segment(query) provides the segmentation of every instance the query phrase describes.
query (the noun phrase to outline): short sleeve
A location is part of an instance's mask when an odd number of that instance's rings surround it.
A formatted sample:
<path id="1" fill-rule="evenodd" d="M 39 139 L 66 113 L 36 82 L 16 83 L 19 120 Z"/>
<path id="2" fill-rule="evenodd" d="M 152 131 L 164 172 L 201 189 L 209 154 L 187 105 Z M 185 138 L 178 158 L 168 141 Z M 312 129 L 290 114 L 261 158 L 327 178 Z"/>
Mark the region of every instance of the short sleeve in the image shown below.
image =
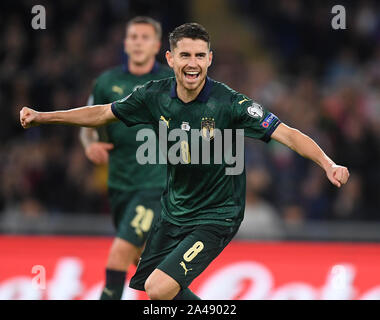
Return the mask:
<path id="1" fill-rule="evenodd" d="M 235 127 L 239 129 L 244 129 L 244 135 L 249 137 L 262 140 L 265 142 L 269 142 L 272 134 L 281 122 L 278 117 L 261 105 L 250 99 L 241 94 L 237 94 L 233 102 L 234 116 Z"/>
<path id="2" fill-rule="evenodd" d="M 136 89 L 129 95 L 119 100 L 112 103 L 111 107 L 114 114 L 117 118 L 124 122 L 127 126 L 131 126 L 139 124 L 148 124 L 153 122 L 153 117 L 148 107 L 145 102 L 146 100 L 146 95 L 145 86 L 141 86 Z"/>

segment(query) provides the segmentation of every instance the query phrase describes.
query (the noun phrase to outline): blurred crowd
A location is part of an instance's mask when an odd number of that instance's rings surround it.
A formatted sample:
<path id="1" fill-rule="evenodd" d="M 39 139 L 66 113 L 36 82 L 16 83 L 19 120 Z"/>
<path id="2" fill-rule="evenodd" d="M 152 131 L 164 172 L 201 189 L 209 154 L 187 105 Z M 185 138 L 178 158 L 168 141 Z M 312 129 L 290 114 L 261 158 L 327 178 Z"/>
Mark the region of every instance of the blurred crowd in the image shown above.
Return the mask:
<path id="1" fill-rule="evenodd" d="M 243 23 L 256 34 L 255 41 L 260 48 L 260 53 L 252 52 L 252 56 L 242 55 L 224 43 L 211 43 L 216 57 L 210 71 L 210 76 L 253 98 L 276 114 L 283 122 L 309 135 L 338 163 L 348 167 L 351 174 L 349 183 L 339 190 L 332 186 L 317 165 L 275 142 L 265 143 L 246 139 L 247 196 L 247 215 L 266 221 L 284 220 L 292 224 L 310 220 L 380 220 L 380 200 L 378 187 L 380 179 L 380 23 L 379 5 L 370 1 L 347 5 L 347 30 L 333 30 L 331 26 L 331 6 L 316 3 L 306 6 L 303 2 L 294 0 L 269 2 L 240 0 L 228 1 Z M 122 46 L 126 20 L 138 14 L 150 15 L 163 22 L 163 46 L 159 59 L 163 63 L 163 53 L 167 48 L 167 35 L 176 25 L 196 19 L 190 15 L 187 2 L 124 1 L 38 1 L 47 8 L 47 30 L 33 30 L 30 25 L 32 1 L 1 1 L 0 38 L 0 182 L 0 211 L 17 210 L 27 216 L 79 213 L 107 214 L 106 168 L 93 166 L 86 158 L 78 138 L 79 128 L 59 126 L 43 126 L 24 131 L 18 123 L 20 107 L 26 105 L 45 111 L 86 104 L 94 78 L 107 68 L 125 62 Z"/>
<path id="2" fill-rule="evenodd" d="M 289 223 L 301 223 L 307 220 L 380 220 L 380 193 L 378 188 L 380 176 L 380 10 L 379 3 L 368 1 L 354 3 L 345 1 L 339 2 L 346 7 L 346 30 L 334 30 L 331 26 L 331 20 L 334 16 L 331 11 L 333 5 L 296 1 L 276 1 L 277 7 L 268 2 L 237 1 L 240 10 L 253 27 L 260 30 L 265 49 L 264 58 L 251 60 L 245 67 L 247 76 L 239 86 L 248 94 L 271 109 L 283 122 L 298 129 L 312 137 L 336 163 L 349 167 L 351 175 L 349 183 L 340 190 L 332 186 L 318 166 L 276 143 L 270 143 L 268 148 L 262 144 L 247 141 L 247 211 L 260 212 L 265 207 L 263 216 L 272 221 L 277 221 L 279 216 Z"/>

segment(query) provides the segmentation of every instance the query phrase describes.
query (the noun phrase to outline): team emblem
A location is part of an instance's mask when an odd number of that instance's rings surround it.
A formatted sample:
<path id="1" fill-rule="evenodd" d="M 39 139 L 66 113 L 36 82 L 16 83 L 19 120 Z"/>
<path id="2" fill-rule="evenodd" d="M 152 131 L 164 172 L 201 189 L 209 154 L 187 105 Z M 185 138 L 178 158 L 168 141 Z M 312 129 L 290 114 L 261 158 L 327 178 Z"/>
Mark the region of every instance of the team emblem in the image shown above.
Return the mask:
<path id="1" fill-rule="evenodd" d="M 214 138 L 214 134 L 215 124 L 214 118 L 202 118 L 201 125 L 201 129 L 202 137 L 208 141 L 212 140 Z"/>
<path id="2" fill-rule="evenodd" d="M 253 104 L 247 108 L 247 112 L 249 116 L 259 119 L 263 117 L 264 111 L 263 113 L 263 109 L 260 104 L 255 103 L 251 103 Z"/>

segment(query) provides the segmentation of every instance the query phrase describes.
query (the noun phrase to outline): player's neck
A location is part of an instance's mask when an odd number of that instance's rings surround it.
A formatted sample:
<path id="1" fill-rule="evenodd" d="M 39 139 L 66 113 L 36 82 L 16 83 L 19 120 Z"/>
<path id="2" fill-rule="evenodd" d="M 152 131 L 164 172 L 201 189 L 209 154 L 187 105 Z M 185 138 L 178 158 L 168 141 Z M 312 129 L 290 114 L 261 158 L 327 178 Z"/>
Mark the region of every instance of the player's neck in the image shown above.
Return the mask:
<path id="1" fill-rule="evenodd" d="M 138 64 L 131 62 L 133 61 L 128 61 L 128 69 L 131 74 L 139 76 L 142 75 L 149 73 L 152 70 L 155 63 L 155 59 L 153 58 L 147 62 L 143 64 Z"/>
<path id="2" fill-rule="evenodd" d="M 184 87 L 177 82 L 177 95 L 179 99 L 185 103 L 188 103 L 196 99 L 199 94 L 203 88 L 205 84 L 205 79 L 197 88 L 193 90 L 189 90 Z"/>

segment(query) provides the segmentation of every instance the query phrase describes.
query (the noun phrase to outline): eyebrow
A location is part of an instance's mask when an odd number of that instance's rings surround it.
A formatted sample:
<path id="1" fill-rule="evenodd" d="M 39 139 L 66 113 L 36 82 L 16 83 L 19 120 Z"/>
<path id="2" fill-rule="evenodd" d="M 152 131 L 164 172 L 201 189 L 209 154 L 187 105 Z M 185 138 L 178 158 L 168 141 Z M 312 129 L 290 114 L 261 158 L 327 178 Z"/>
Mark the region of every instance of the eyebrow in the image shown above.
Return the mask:
<path id="1" fill-rule="evenodd" d="M 206 56 L 206 52 L 198 52 L 194 54 L 197 56 Z M 185 51 L 181 51 L 183 52 L 179 52 L 179 55 L 190 55 L 190 53 Z"/>

